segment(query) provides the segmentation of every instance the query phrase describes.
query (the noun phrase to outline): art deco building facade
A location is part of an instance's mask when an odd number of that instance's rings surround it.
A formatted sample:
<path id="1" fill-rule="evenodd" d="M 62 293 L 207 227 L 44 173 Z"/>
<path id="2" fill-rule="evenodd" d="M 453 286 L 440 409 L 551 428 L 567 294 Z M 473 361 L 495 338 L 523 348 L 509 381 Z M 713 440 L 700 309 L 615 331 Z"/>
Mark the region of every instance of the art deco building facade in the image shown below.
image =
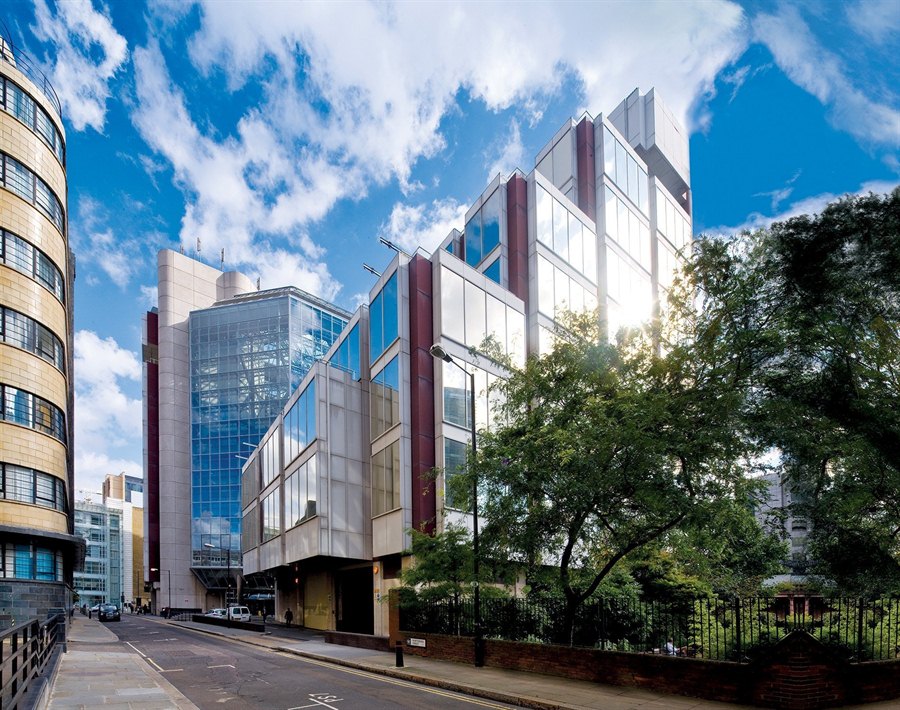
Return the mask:
<path id="1" fill-rule="evenodd" d="M 47 614 L 48 610 L 65 607 L 71 600 L 67 587 L 83 547 L 73 534 L 72 309 L 73 260 L 67 241 L 66 199 L 67 195 L 65 138 L 59 101 L 46 79 L 7 41 L 0 38 L 0 623 L 7 624 Z"/>
<path id="2" fill-rule="evenodd" d="M 449 520 L 467 524 L 470 517 L 445 495 L 446 481 L 464 462 L 470 433 L 468 377 L 455 365 L 432 358 L 430 347 L 436 343 L 458 363 L 475 372 L 476 428 L 491 427 L 493 416 L 489 384 L 506 373 L 489 358 L 473 354 L 489 336 L 515 362 L 549 351 L 561 312 L 595 309 L 611 336 L 621 327 L 650 320 L 664 301 L 675 270 L 691 240 L 691 202 L 687 135 L 653 90 L 643 95 L 636 90 L 609 114 L 568 121 L 539 153 L 533 171 L 494 178 L 468 212 L 461 230 L 453 230 L 434 253 L 396 254 L 370 290 L 368 308 L 361 308 L 324 360 L 313 367 L 246 463 L 242 478 L 244 572 L 266 572 L 277 578 L 276 614 L 290 608 L 296 621 L 310 627 L 386 635 L 387 605 L 378 603 L 399 580 L 411 529 L 440 530 Z"/>

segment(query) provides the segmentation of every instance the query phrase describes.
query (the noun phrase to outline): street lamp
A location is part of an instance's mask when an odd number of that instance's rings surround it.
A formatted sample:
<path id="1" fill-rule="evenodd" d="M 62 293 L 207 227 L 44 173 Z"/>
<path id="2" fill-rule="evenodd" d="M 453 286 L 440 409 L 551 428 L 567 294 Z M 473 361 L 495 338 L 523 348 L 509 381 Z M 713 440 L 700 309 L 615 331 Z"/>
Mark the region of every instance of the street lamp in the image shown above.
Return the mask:
<path id="1" fill-rule="evenodd" d="M 226 560 L 226 587 L 224 600 L 227 616 L 227 611 L 229 604 L 228 597 L 230 590 L 231 575 L 230 566 L 230 549 L 227 550 L 221 546 L 217 547 L 211 543 L 203 543 L 203 547 L 210 549 L 216 549 L 225 554 Z"/>
<path id="2" fill-rule="evenodd" d="M 165 570 L 167 573 L 168 602 L 169 617 L 171 617 L 172 608 L 171 591 L 171 570 Z M 158 572 L 163 571 L 158 568 L 151 568 L 151 572 Z"/>
<path id="3" fill-rule="evenodd" d="M 430 354 L 434 357 L 454 365 L 469 377 L 471 395 L 470 402 L 470 411 L 471 457 L 470 472 L 472 476 L 473 500 L 472 504 L 473 518 L 473 544 L 474 602 L 474 665 L 481 668 L 484 664 L 484 643 L 482 631 L 481 616 L 479 569 L 479 533 L 478 510 L 478 482 L 477 473 L 474 467 L 476 451 L 475 392 L 475 373 L 468 371 L 453 359 L 440 344 L 434 344 L 430 349 Z"/>

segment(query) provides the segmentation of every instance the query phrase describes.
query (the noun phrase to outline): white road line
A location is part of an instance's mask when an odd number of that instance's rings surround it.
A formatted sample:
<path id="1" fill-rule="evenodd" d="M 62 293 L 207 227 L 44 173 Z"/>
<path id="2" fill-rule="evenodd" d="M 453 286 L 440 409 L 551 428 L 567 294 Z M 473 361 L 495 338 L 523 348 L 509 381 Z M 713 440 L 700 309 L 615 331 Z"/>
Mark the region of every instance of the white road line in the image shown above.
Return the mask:
<path id="1" fill-rule="evenodd" d="M 207 667 L 208 669 L 221 668 L 230 668 L 235 669 L 235 666 L 230 664 L 222 664 L 220 665 L 212 665 Z"/>
<path id="2" fill-rule="evenodd" d="M 147 656 L 137 648 L 130 642 L 126 642 L 127 646 L 128 645 L 135 650 L 138 654 L 144 658 L 147 658 Z"/>

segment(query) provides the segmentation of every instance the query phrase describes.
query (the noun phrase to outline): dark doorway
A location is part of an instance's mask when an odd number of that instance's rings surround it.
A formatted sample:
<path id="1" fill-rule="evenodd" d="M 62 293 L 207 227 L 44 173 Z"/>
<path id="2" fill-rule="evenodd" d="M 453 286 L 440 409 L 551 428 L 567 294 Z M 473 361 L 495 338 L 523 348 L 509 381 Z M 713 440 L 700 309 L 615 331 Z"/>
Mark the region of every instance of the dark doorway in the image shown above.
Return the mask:
<path id="1" fill-rule="evenodd" d="M 365 567 L 335 572 L 336 603 L 336 630 L 340 631 L 357 633 L 372 634 L 374 626 L 373 595 L 373 579 L 371 566 Z"/>

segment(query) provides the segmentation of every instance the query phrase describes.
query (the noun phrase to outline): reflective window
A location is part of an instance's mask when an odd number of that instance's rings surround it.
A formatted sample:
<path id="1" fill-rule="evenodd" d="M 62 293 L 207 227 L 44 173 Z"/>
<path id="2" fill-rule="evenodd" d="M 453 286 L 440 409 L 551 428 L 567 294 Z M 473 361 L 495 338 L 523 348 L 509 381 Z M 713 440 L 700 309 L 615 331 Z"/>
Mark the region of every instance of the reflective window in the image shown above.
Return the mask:
<path id="1" fill-rule="evenodd" d="M 467 444 L 447 438 L 444 438 L 444 485 L 445 494 L 444 503 L 447 508 L 459 508 L 450 491 L 449 481 L 457 474 L 464 471 L 466 466 Z"/>
<path id="2" fill-rule="evenodd" d="M 486 268 L 483 273 L 494 282 L 502 285 L 501 266 L 501 260 L 499 256 L 494 262 Z"/>
<path id="3" fill-rule="evenodd" d="M 593 281 L 596 281 L 596 238 L 592 230 L 574 214 L 568 211 L 562 203 L 554 198 L 538 184 L 536 188 L 538 207 L 538 240 L 551 249 L 564 260 Z M 547 222 L 547 215 L 541 216 L 541 211 L 548 211 L 552 214 L 552 219 Z"/>
<path id="4" fill-rule="evenodd" d="M 605 206 L 606 228 L 607 234 L 639 264 L 649 271 L 650 267 L 650 231 L 639 215 L 632 211 L 626 203 L 622 200 L 609 188 L 605 188 Z"/>
<path id="5" fill-rule="evenodd" d="M 63 581 L 64 577 L 63 557 L 61 551 L 29 544 L 0 543 L 0 578 L 15 579 L 34 579 L 44 581 Z"/>
<path id="6" fill-rule="evenodd" d="M 499 188 L 485 201 L 482 206 L 466 224 L 464 238 L 466 263 L 477 268 L 481 263 L 500 243 L 500 216 L 501 212 L 500 195 Z"/>
<path id="7" fill-rule="evenodd" d="M 65 148 L 61 135 L 45 110 L 36 102 L 21 88 L 9 79 L 0 77 L 0 107 L 14 116 L 44 140 L 53 151 L 61 163 L 65 164 Z"/>
<path id="8" fill-rule="evenodd" d="M 593 310 L 597 304 L 595 294 L 592 289 L 586 289 L 577 281 L 542 257 L 538 255 L 538 284 L 539 290 L 538 307 L 541 312 L 550 317 L 555 318 L 558 313 L 564 311 L 579 312 L 585 310 Z"/>
<path id="9" fill-rule="evenodd" d="M 6 385 L 0 385 L 0 400 L 2 400 L 2 409 L 0 409 L 0 419 L 34 429 L 54 437 L 66 444 L 65 420 L 63 412 L 59 408 L 42 398 L 25 391 Z"/>
<path id="10" fill-rule="evenodd" d="M 315 381 L 313 380 L 290 408 L 284 418 L 283 423 L 283 438 L 284 456 L 286 465 L 296 459 L 316 437 L 316 410 Z"/>
<path id="11" fill-rule="evenodd" d="M 692 241 L 691 227 L 689 222 L 683 217 L 681 211 L 675 206 L 674 202 L 664 190 L 657 188 L 656 212 L 657 228 L 676 249 L 680 251 Z"/>
<path id="12" fill-rule="evenodd" d="M 603 131 L 604 171 L 637 208 L 645 215 L 649 215 L 648 190 L 648 174 L 642 165 L 629 153 L 625 147 L 612 133 L 605 125 Z"/>
<path id="13" fill-rule="evenodd" d="M 375 362 L 396 339 L 399 335 L 399 300 L 397 274 L 396 271 L 387 281 L 382 289 L 372 301 L 370 308 L 370 364 Z"/>
<path id="14" fill-rule="evenodd" d="M 270 540 L 279 535 L 281 531 L 280 498 L 280 489 L 276 488 L 263 501 L 262 507 L 263 509 L 263 542 Z"/>
<path id="15" fill-rule="evenodd" d="M 400 422 L 399 377 L 399 359 L 396 355 L 370 382 L 370 428 L 371 440 L 375 439 Z"/>
<path id="16" fill-rule="evenodd" d="M 0 307 L 0 341 L 20 348 L 37 355 L 51 363 L 60 370 L 64 372 L 65 360 L 62 342 L 48 329 L 40 323 L 11 309 Z"/>
<path id="17" fill-rule="evenodd" d="M 610 333 L 615 333 L 619 326 L 635 326 L 651 318 L 652 298 L 653 294 L 649 276 L 639 269 L 633 266 L 613 249 L 607 249 L 608 296 L 616 302 L 618 321 L 613 329 L 611 320 Z"/>
<path id="18" fill-rule="evenodd" d="M 0 161 L 2 167 L 0 184 L 38 208 L 54 223 L 60 232 L 65 233 L 64 226 L 64 216 L 61 203 L 46 183 L 29 169 L 7 154 L 0 154 Z"/>
<path id="19" fill-rule="evenodd" d="M 373 454 L 372 459 L 372 517 L 397 509 L 400 507 L 400 451 L 399 442 L 394 442 L 385 448 Z"/>
<path id="20" fill-rule="evenodd" d="M 42 506 L 64 512 L 67 508 L 64 481 L 52 475 L 31 469 L 11 464 L 0 464 L 0 498 Z"/>
<path id="21" fill-rule="evenodd" d="M 480 348 L 488 336 L 499 346 L 502 353 L 509 356 L 515 364 L 523 364 L 525 359 L 524 315 L 490 295 L 480 287 L 444 267 L 441 270 L 441 301 L 442 335 L 474 349 Z"/>
<path id="22" fill-rule="evenodd" d="M 317 489 L 317 468 L 316 457 L 313 456 L 292 474 L 287 479 L 285 485 L 285 528 L 289 529 L 307 520 L 316 515 Z"/>
<path id="23" fill-rule="evenodd" d="M 260 461 L 261 459 L 262 486 L 267 486 L 280 472 L 280 453 L 278 445 L 279 433 L 277 430 L 263 443 L 262 447 Z"/>
<path id="24" fill-rule="evenodd" d="M 357 323 L 351 330 L 332 356 L 330 361 L 332 364 L 352 373 L 353 379 L 358 381 L 361 377 L 360 370 L 360 357 L 359 324 Z"/>
<path id="25" fill-rule="evenodd" d="M 456 425 L 469 431 L 471 427 L 472 392 L 470 375 L 451 363 L 443 362 L 442 374 L 443 421 Z M 494 425 L 499 415 L 499 389 L 493 386 L 499 378 L 467 363 L 466 368 L 475 374 L 475 403 L 476 430 L 489 429 Z"/>

